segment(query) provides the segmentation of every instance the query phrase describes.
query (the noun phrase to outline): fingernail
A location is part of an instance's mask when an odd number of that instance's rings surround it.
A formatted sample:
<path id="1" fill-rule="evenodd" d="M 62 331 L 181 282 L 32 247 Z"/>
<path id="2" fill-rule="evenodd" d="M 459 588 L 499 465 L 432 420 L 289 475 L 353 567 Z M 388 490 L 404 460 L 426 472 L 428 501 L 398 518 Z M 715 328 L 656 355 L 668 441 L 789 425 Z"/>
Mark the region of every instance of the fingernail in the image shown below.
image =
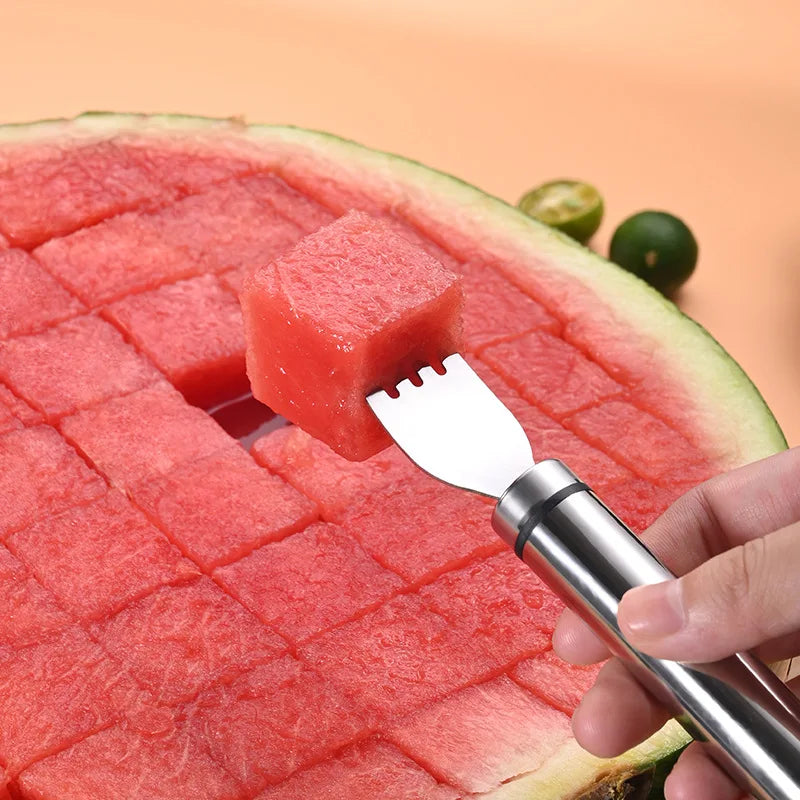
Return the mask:
<path id="1" fill-rule="evenodd" d="M 620 611 L 620 623 L 636 638 L 656 639 L 676 634 L 685 625 L 686 616 L 682 601 L 680 580 L 671 580 L 662 583 L 634 588 L 625 595 Z"/>

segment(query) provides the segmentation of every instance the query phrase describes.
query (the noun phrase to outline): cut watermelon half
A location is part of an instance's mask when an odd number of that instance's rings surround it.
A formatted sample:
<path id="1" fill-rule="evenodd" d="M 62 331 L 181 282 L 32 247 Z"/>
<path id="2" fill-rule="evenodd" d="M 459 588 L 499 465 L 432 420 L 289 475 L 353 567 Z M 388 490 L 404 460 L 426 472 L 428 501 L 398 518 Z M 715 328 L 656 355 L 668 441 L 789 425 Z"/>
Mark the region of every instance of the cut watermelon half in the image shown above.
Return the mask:
<path id="1" fill-rule="evenodd" d="M 259 438 L 250 455 L 198 405 L 231 401 L 219 418 L 235 416 L 245 366 L 235 300 L 245 272 L 286 252 L 305 236 L 353 209 L 367 212 L 463 277 L 465 355 L 520 419 L 540 457 L 562 457 L 639 531 L 675 498 L 705 477 L 783 449 L 785 439 L 756 389 L 714 339 L 644 283 L 493 197 L 422 165 L 321 133 L 186 117 L 92 114 L 73 119 L 0 128 L 0 272 L 8 277 L 0 317 L 0 563 L 4 603 L 22 627 L 0 629 L 0 776 L 17 800 L 101 800 L 145 794 L 154 800 L 233 800 L 368 797 L 372 800 L 575 800 L 658 797 L 661 773 L 688 739 L 675 723 L 616 760 L 592 758 L 571 738 L 567 719 L 595 671 L 570 669 L 551 654 L 549 641 L 560 606 L 553 595 L 491 537 L 488 504 L 433 483 L 393 448 L 354 465 L 297 428 L 280 428 Z M 421 506 L 446 502 L 448 530 Z M 55 563 L 76 565 L 67 582 L 52 572 Z M 126 572 L 126 562 L 146 565 L 136 580 Z M 92 529 L 78 544 L 70 534 Z"/>

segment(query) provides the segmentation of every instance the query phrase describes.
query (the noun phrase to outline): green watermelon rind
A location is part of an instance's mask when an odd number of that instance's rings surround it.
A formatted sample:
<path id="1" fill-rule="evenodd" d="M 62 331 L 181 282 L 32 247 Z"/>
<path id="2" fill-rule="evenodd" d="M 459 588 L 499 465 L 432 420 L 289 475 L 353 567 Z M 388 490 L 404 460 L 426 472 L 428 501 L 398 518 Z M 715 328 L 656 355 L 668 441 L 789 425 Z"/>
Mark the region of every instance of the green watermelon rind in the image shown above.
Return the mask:
<path id="1" fill-rule="evenodd" d="M 268 163 L 278 168 L 297 161 L 330 168 L 346 181 L 377 180 L 383 193 L 400 198 L 405 208 L 432 214 L 457 213 L 463 230 L 479 229 L 499 257 L 512 255 L 522 263 L 545 258 L 547 269 L 564 275 L 592 291 L 606 311 L 612 308 L 618 321 L 658 350 L 659 365 L 690 391 L 698 417 L 697 423 L 720 470 L 755 460 L 785 448 L 787 443 L 766 403 L 748 376 L 706 330 L 647 284 L 564 235 L 532 219 L 514 207 L 461 180 L 401 156 L 378 151 L 333 135 L 289 126 L 247 125 L 240 119 L 219 119 L 180 115 L 154 115 L 89 112 L 74 119 L 56 119 L 0 126 L 0 168 L 5 149 L 45 140 L 103 138 L 114 135 L 150 135 L 176 139 L 185 144 L 259 157 L 271 154 Z M 671 722 L 647 741 L 615 759 L 596 759 L 570 740 L 536 772 L 517 777 L 484 796 L 485 800 L 616 800 L 620 798 L 662 798 L 663 773 L 691 739 L 677 723 Z M 526 266 L 513 276 L 524 282 Z M 649 773 L 657 775 L 651 784 L 641 778 Z"/>

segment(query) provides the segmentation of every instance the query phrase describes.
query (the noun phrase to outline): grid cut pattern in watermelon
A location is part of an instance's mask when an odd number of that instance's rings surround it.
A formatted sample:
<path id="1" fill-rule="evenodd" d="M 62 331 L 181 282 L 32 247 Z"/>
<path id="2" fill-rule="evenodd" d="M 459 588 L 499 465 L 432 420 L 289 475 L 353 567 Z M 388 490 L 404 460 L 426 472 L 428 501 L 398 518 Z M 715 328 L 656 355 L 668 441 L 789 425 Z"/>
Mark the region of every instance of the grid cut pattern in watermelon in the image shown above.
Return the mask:
<path id="1" fill-rule="evenodd" d="M 41 586 L 33 577 L 27 568 L 4 547 L 0 545 L 0 648 L 18 648 L 40 642 L 71 625 L 71 619 L 58 605 L 54 596 Z"/>
<path id="2" fill-rule="evenodd" d="M 439 783 L 413 761 L 392 745 L 383 741 L 370 740 L 353 746 L 320 764 L 298 773 L 276 787 L 269 788 L 257 796 L 254 800 L 305 800 L 311 798 L 322 800 L 393 800 L 458 800 L 460 794 L 450 787 Z"/>
<path id="3" fill-rule="evenodd" d="M 128 676 L 80 629 L 70 627 L 61 634 L 36 645 L 0 654 L 0 712 L 3 722 L 0 732 L 0 757 L 13 776 L 35 760 L 55 752 L 108 725 L 139 701 L 140 693 Z"/>
<path id="4" fill-rule="evenodd" d="M 488 265 L 469 263 L 460 265 L 459 270 L 463 276 L 462 285 L 464 289 L 465 301 L 462 316 L 464 327 L 464 347 L 470 352 L 477 352 L 490 345 L 514 338 L 533 330 L 541 330 L 557 335 L 561 329 L 561 323 L 541 305 L 510 284 Z"/>
<path id="5" fill-rule="evenodd" d="M 546 332 L 532 331 L 518 338 L 491 346 L 481 352 L 481 357 L 527 400 L 557 419 L 624 393 L 624 387 L 613 380 L 604 370 L 562 339 Z"/>
<path id="6" fill-rule="evenodd" d="M 296 643 L 346 621 L 359 613 L 374 608 L 405 585 L 396 575 L 384 569 L 362 549 L 355 539 L 338 526 L 328 523 L 319 523 L 280 542 L 263 547 L 236 563 L 215 571 L 214 578 L 246 607 L 290 641 Z"/>
<path id="7" fill-rule="evenodd" d="M 567 716 L 530 695 L 504 675 L 490 682 L 466 688 L 434 705 L 420 710 L 391 730 L 389 737 L 397 744 L 440 779 L 466 792 L 476 793 L 488 791 L 511 778 L 538 769 L 571 735 Z"/>
<path id="8" fill-rule="evenodd" d="M 321 635 L 298 649 L 299 656 L 331 680 L 348 698 L 351 703 L 377 725 L 397 715 L 439 698 L 451 691 L 474 682 L 491 673 L 494 666 L 479 644 L 465 636 L 440 615 L 430 611 L 420 597 L 402 595 L 389 600 L 375 611 Z"/>
<path id="9" fill-rule="evenodd" d="M 398 483 L 415 475 L 417 468 L 396 446 L 392 445 L 364 461 L 352 462 L 338 455 L 325 444 L 311 436 L 297 426 L 285 426 L 260 438 L 252 445 L 251 452 L 256 461 L 282 477 L 316 502 L 320 509 L 323 519 L 339 523 L 361 499 L 388 485 Z"/>
<path id="10" fill-rule="evenodd" d="M 180 586 L 166 586 L 127 607 L 108 619 L 94 624 L 90 629 L 94 638 L 133 675 L 137 682 L 163 704 L 170 706 L 187 701 L 215 681 L 232 678 L 255 665 L 275 658 L 287 649 L 285 641 L 270 630 L 207 578 L 201 578 L 191 583 Z"/>
<path id="11" fill-rule="evenodd" d="M 566 663 L 556 656 L 551 649 L 543 653 L 523 661 L 516 666 L 511 674 L 513 679 L 549 705 L 571 716 L 585 693 L 595 682 L 599 669 L 597 665 L 577 666 Z"/>
<path id="12" fill-rule="evenodd" d="M 363 498 L 345 517 L 343 525 L 379 563 L 401 576 L 409 585 L 430 581 L 438 575 L 462 565 L 470 559 L 497 552 L 504 547 L 490 527 L 491 509 L 483 500 L 442 484 L 418 471 L 399 484 L 393 484 Z"/>
<path id="13" fill-rule="evenodd" d="M 111 484 L 124 491 L 132 488 L 140 482 L 167 473 L 177 466 L 226 449 L 239 449 L 238 444 L 205 413 L 187 403 L 176 390 L 164 382 L 92 407 L 62 420 L 61 427 L 64 434 Z"/>
<path id="14" fill-rule="evenodd" d="M 42 415 L 31 407 L 23 400 L 16 395 L 4 384 L 0 383 L 0 434 L 10 430 L 38 425 L 44 421 Z"/>
<path id="15" fill-rule="evenodd" d="M 0 250 L 0 284 L 3 288 L 0 294 L 0 340 L 13 336 L 32 333 L 85 311 L 85 306 L 64 288 L 26 252 L 18 249 Z"/>
<path id="16" fill-rule="evenodd" d="M 479 561 L 441 576 L 438 580 L 420 590 L 419 594 L 428 607 L 448 620 L 453 630 L 470 640 L 484 652 L 486 660 L 499 669 L 504 669 L 523 654 L 536 654 L 550 648 L 550 634 L 564 606 L 532 572 L 520 569 L 515 554 L 505 551 L 484 561 Z"/>
<path id="17" fill-rule="evenodd" d="M 85 463 L 54 429 L 46 426 L 39 426 L 13 432 L 0 436 L 0 494 L 4 499 L 0 512 L 0 539 L 36 521 L 75 505 L 85 504 L 105 493 L 107 485 L 98 474 L 89 469 Z"/>
<path id="18" fill-rule="evenodd" d="M 91 314 L 66 321 L 41 333 L 0 342 L 0 375 L 15 392 L 44 413 L 50 422 L 109 398 L 129 393 L 163 379 L 153 365 L 139 355 L 110 324 Z"/>
<path id="19" fill-rule="evenodd" d="M 196 735 L 207 743 L 213 758 L 238 780 L 252 796 L 269 783 L 276 783 L 297 770 L 333 754 L 344 745 L 363 736 L 368 729 L 363 717 L 333 685 L 319 674 L 288 655 L 283 658 L 250 671 L 229 684 L 217 686 L 198 697 L 191 716 Z"/>
<path id="20" fill-rule="evenodd" d="M 0 740 L 0 762 L 10 756 L 14 793 L 22 800 L 102 800 L 142 793 L 165 800 L 233 800 L 354 797 L 453 800 L 469 786 L 494 788 L 518 769 L 535 769 L 536 749 L 524 752 L 491 727 L 524 711 L 537 736 L 561 728 L 568 713 L 592 670 L 564 678 L 547 647 L 559 604 L 512 556 L 482 547 L 500 548 L 488 528 L 489 507 L 453 490 L 444 525 L 414 509 L 434 509 L 437 487 L 394 449 L 353 465 L 295 427 L 280 428 L 252 448 L 261 469 L 206 415 L 163 381 L 137 390 L 113 384 L 121 376 L 108 369 L 95 400 L 57 423 L 81 457 L 51 428 L 35 427 L 43 418 L 19 399 L 20 386 L 0 388 L 0 486 L 0 535 L 33 569 L 0 548 L 0 657 L 9 665 L 0 683 L 0 713 L 11 720 Z M 218 375 L 228 335 L 241 337 L 232 299 L 243 273 L 353 208 L 366 209 L 403 238 L 464 276 L 468 359 L 525 426 L 537 457 L 562 457 L 639 531 L 710 467 L 697 442 L 683 430 L 683 397 L 656 374 L 616 362 L 615 325 L 569 311 L 573 287 L 563 278 L 519 279 L 530 272 L 464 238 L 453 219 L 428 219 L 360 182 L 314 172 L 301 158 L 280 163 L 280 174 L 256 174 L 248 160 L 194 138 L 153 141 L 133 135 L 109 143 L 65 148 L 36 144 L 15 155 L 0 148 L 0 205 L 0 243 L 37 247 L 32 259 L 19 253 L 3 320 L 16 316 L 13 342 L 52 335 L 86 310 L 112 302 L 108 316 L 138 351 L 140 363 L 156 365 L 198 405 L 207 387 L 232 384 Z M 196 566 L 214 576 L 181 583 L 137 567 L 112 548 L 101 553 L 97 532 L 119 516 L 100 498 L 110 491 L 98 473 L 133 499 Z M 42 388 L 81 355 L 64 347 L 40 379 Z M 94 527 L 80 547 L 59 528 L 59 518 Z M 73 627 L 68 612 L 95 617 L 91 629 L 101 648 Z M 136 522 L 118 541 L 132 549 L 144 522 L 127 508 Z M 450 746 L 458 729 L 471 731 L 467 756 Z M 315 502 L 323 519 L 346 523 L 347 529 L 313 524 Z M 618 434 L 626 425 L 641 438 L 638 447 Z M 395 748 L 385 738 L 402 729 L 406 738 Z M 200 390 L 188 390 L 181 371 L 186 369 Z M 57 564 L 75 566 L 54 582 Z M 63 384 L 60 396 L 87 390 Z M 22 728 L 33 707 L 33 729 Z"/>
<path id="21" fill-rule="evenodd" d="M 278 540 L 307 526 L 319 517 L 314 503 L 281 479 L 261 468 L 239 447 L 231 447 L 211 455 L 186 462 L 167 473 L 136 484 L 128 490 L 134 499 L 185 553 L 206 570 L 242 557 L 265 543 Z"/>
<path id="22" fill-rule="evenodd" d="M 91 308 L 133 292 L 155 288 L 165 283 L 208 272 L 216 272 L 268 262 L 302 238 L 303 231 L 268 205 L 261 202 L 237 181 L 228 181 L 154 212 L 129 212 L 59 239 L 52 239 L 34 251 L 35 258 Z M 91 263 L 94 269 L 86 270 L 86 263 Z"/>
<path id="23" fill-rule="evenodd" d="M 39 581 L 50 590 L 64 608 L 81 621 L 87 621 L 109 615 L 161 585 L 187 580 L 198 574 L 197 568 L 182 557 L 179 551 L 119 492 L 113 490 L 93 503 L 71 509 L 38 522 L 12 535 L 7 541 L 8 547 L 28 566 Z"/>
<path id="24" fill-rule="evenodd" d="M 177 724 L 159 735 L 143 735 L 127 726 L 115 725 L 87 738 L 68 749 L 36 763 L 22 773 L 18 783 L 25 795 L 42 800 L 62 800 L 76 798 L 83 800 L 110 800 L 114 798 L 146 797 L 155 800 L 243 800 L 246 796 L 231 776 L 211 758 L 206 749 L 190 735 L 186 725 Z"/>
<path id="25" fill-rule="evenodd" d="M 245 370 L 245 341 L 240 307 L 237 298 L 222 286 L 215 275 L 203 275 L 123 298 L 106 307 L 102 313 L 121 330 L 131 342 L 153 362 L 176 388 L 194 405 L 208 408 L 247 392 L 249 387 Z"/>
<path id="26" fill-rule="evenodd" d="M 184 194 L 197 192 L 217 182 L 250 172 L 253 167 L 245 160 L 213 153 L 192 152 L 184 146 L 176 148 L 151 145 L 145 148 L 120 142 L 102 141 L 63 148 L 47 144 L 28 146 L 5 164 L 0 161 L 0 230 L 17 246 L 29 248 L 48 240 L 94 224 L 104 219 L 138 207 L 152 207 L 169 203 Z"/>
<path id="27" fill-rule="evenodd" d="M 617 400 L 611 400 L 573 415 L 568 422 L 569 427 L 588 441 L 605 447 L 611 456 L 642 477 L 653 483 L 667 486 L 689 482 L 698 483 L 712 475 L 706 460 L 699 460 L 696 450 L 684 436 L 658 418 L 627 403 Z M 610 442 L 608 435 L 609 425 L 616 427 L 617 435 Z"/>

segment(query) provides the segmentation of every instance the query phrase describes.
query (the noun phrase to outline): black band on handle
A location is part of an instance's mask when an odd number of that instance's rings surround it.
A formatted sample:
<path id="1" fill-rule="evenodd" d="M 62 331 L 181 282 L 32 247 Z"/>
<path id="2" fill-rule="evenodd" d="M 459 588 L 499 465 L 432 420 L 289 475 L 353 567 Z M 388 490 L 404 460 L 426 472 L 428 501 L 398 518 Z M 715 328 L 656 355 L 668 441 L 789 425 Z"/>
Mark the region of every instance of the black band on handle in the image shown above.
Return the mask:
<path id="1" fill-rule="evenodd" d="M 524 547 L 536 527 L 543 522 L 547 515 L 565 499 L 571 495 L 583 491 L 591 491 L 589 486 L 578 480 L 556 492 L 544 501 L 532 507 L 520 525 L 514 549 L 517 556 L 522 560 Z"/>

